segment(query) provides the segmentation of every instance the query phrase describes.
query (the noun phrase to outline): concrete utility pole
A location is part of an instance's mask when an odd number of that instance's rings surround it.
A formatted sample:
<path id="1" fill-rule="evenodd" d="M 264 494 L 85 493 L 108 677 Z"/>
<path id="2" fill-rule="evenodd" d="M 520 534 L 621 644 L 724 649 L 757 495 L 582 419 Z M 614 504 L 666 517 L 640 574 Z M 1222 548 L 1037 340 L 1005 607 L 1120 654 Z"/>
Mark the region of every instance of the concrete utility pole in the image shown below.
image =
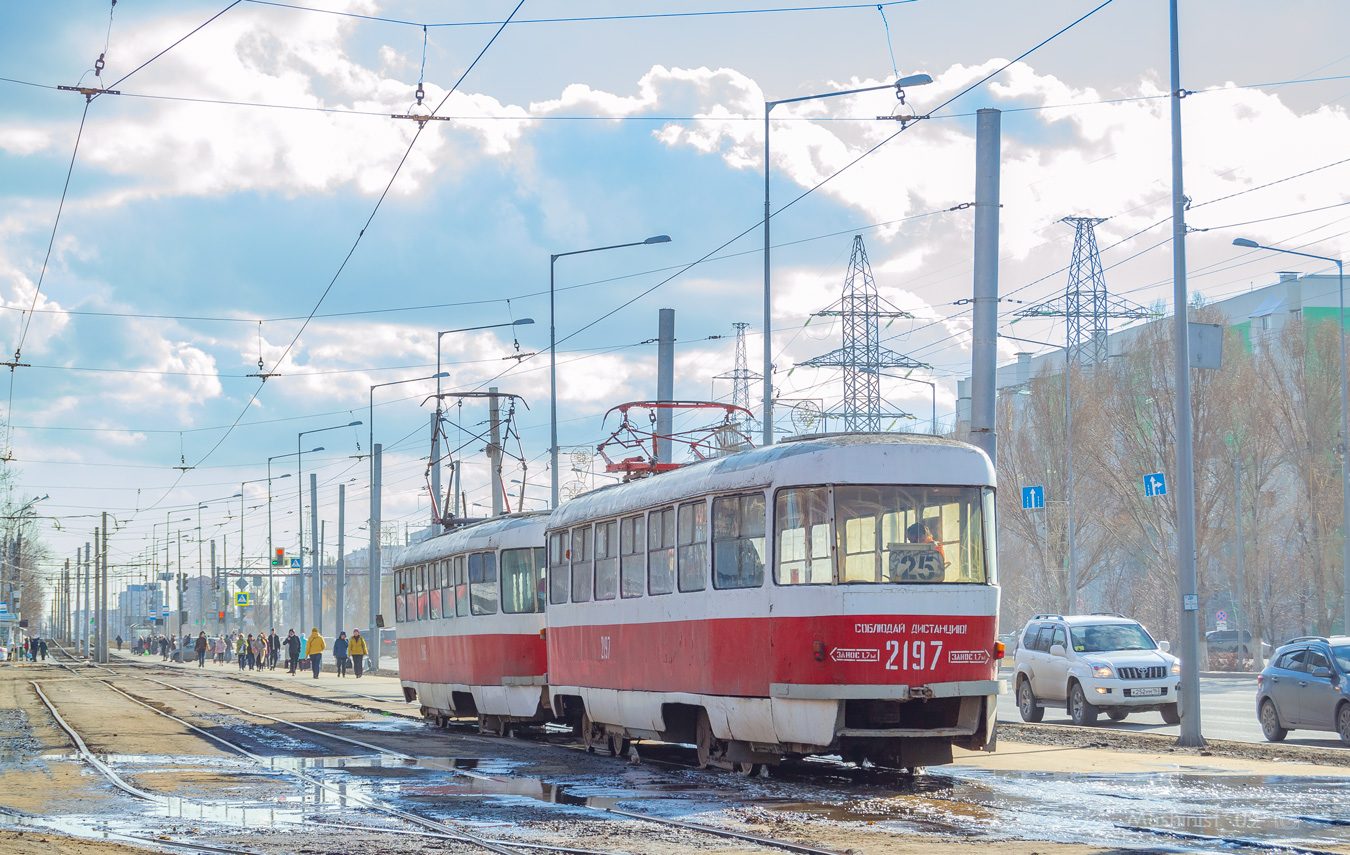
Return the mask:
<path id="1" fill-rule="evenodd" d="M 1237 572 L 1234 617 L 1237 635 L 1238 671 L 1245 671 L 1243 620 L 1245 607 L 1244 592 L 1241 481 L 1241 459 L 1234 460 L 1235 487 L 1235 523 Z"/>
<path id="2" fill-rule="evenodd" d="M 368 641 L 370 665 L 372 672 L 378 668 L 378 658 L 380 641 L 377 620 L 380 611 L 381 589 L 381 571 L 380 540 L 381 518 L 381 486 L 382 444 L 371 444 L 372 464 L 369 531 L 369 565 L 368 569 L 369 603 L 367 630 L 371 637 Z"/>
<path id="3" fill-rule="evenodd" d="M 220 612 L 223 616 L 221 620 L 221 635 L 227 635 L 229 605 L 232 600 L 232 592 L 230 591 L 229 578 L 227 573 L 222 574 L 222 570 L 217 562 L 216 549 L 216 542 L 214 538 L 210 545 L 210 556 L 213 579 L 220 579 L 223 594 L 218 594 L 221 598 L 219 603 Z"/>
<path id="4" fill-rule="evenodd" d="M 1181 729 L 1177 745 L 1195 747 L 1206 745 L 1201 730 L 1199 639 L 1199 605 L 1196 560 L 1192 405 L 1190 375 L 1187 272 L 1185 254 L 1185 210 L 1189 200 L 1184 195 L 1183 172 L 1181 100 L 1184 94 L 1180 84 L 1178 0 L 1169 0 L 1170 33 L 1171 150 L 1173 221 L 1175 422 L 1176 428 L 1176 489 L 1178 582 L 1181 596 L 1179 627 L 1182 671 L 1180 702 Z"/>
<path id="5" fill-rule="evenodd" d="M 488 451 L 490 462 L 490 470 L 492 505 L 492 514 L 495 518 L 504 512 L 503 486 L 501 479 L 501 431 L 499 398 L 497 394 L 498 387 L 489 387 L 490 445 Z"/>
<path id="6" fill-rule="evenodd" d="M 312 473 L 310 478 L 311 508 L 311 565 L 313 573 L 312 588 L 313 610 L 314 620 L 312 626 L 322 632 L 321 620 L 322 616 L 321 557 L 319 553 L 319 533 L 317 515 L 317 474 Z"/>
<path id="7" fill-rule="evenodd" d="M 431 489 L 434 500 L 431 506 L 433 517 L 431 521 L 440 532 L 446 529 L 435 516 L 439 512 L 443 518 L 447 509 L 442 506 L 439 426 L 441 418 L 441 399 L 437 397 L 437 410 L 430 414 L 431 426 L 431 447 L 430 462 Z"/>
<path id="8" fill-rule="evenodd" d="M 91 550 L 90 543 L 86 542 L 84 550 L 83 575 L 83 613 L 81 622 L 82 628 L 82 654 L 87 658 L 92 658 L 91 632 L 92 606 Z"/>
<path id="9" fill-rule="evenodd" d="M 106 664 L 108 660 L 108 562 L 107 535 L 107 513 L 103 512 L 101 518 L 99 556 L 98 560 L 100 580 L 99 593 L 98 660 L 99 664 Z"/>
<path id="10" fill-rule="evenodd" d="M 64 565 L 60 590 L 57 601 L 57 614 L 61 623 L 61 627 L 59 631 L 60 636 L 64 641 L 69 641 L 67 621 L 67 611 L 66 607 L 69 595 L 70 569 L 70 560 L 66 559 Z"/>
<path id="11" fill-rule="evenodd" d="M 971 429 L 970 442 L 986 452 L 992 464 L 997 463 L 996 416 L 995 407 L 997 346 L 999 220 L 1001 127 L 1001 111 L 985 108 L 977 112 L 973 315 Z"/>
<path id="12" fill-rule="evenodd" d="M 345 517 L 345 484 L 339 484 L 338 499 L 337 557 L 336 564 L 335 601 L 335 636 L 344 629 L 346 621 L 345 616 L 345 564 L 344 555 L 345 543 L 344 539 Z"/>
<path id="13" fill-rule="evenodd" d="M 674 344 L 675 338 L 675 309 L 659 309 L 657 397 L 657 401 L 673 401 Z M 673 431 L 673 412 L 669 407 L 657 410 L 655 449 L 658 463 L 672 463 L 672 444 L 670 437 Z"/>

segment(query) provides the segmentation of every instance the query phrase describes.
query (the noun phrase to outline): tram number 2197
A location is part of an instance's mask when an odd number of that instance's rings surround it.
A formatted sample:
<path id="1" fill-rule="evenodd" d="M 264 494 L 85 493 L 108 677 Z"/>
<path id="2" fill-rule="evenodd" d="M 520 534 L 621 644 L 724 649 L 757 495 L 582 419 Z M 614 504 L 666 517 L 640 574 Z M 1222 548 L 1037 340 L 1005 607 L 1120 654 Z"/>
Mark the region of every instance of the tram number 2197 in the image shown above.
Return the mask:
<path id="1" fill-rule="evenodd" d="M 934 670 L 939 661 L 943 645 L 941 641 L 926 642 L 921 640 L 908 641 L 890 640 L 885 643 L 888 657 L 885 666 L 886 670 Z M 931 649 L 931 659 L 927 657 Z"/>

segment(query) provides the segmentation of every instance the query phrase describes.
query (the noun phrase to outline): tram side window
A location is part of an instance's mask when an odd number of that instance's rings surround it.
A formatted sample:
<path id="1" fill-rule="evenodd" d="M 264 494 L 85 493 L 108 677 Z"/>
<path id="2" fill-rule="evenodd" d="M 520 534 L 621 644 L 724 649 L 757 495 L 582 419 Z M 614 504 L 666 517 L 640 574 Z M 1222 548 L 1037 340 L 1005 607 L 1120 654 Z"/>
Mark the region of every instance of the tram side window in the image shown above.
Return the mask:
<path id="1" fill-rule="evenodd" d="M 718 497 L 713 500 L 713 585 L 718 589 L 752 588 L 762 586 L 764 577 L 765 530 L 766 502 L 762 492 L 742 495 Z"/>
<path id="2" fill-rule="evenodd" d="M 544 549 L 536 547 L 503 550 L 501 554 L 501 608 L 504 613 L 513 614 L 543 612 L 544 604 L 541 594 L 545 582 Z"/>
<path id="3" fill-rule="evenodd" d="M 473 615 L 485 615 L 496 614 L 498 609 L 497 590 L 496 555 L 490 551 L 468 555 L 470 597 Z"/>
<path id="4" fill-rule="evenodd" d="M 618 524 L 615 520 L 596 524 L 594 548 L 595 560 L 595 572 L 594 595 L 596 600 L 611 600 L 615 598 L 619 587 L 618 559 Z"/>
<path id="5" fill-rule="evenodd" d="M 694 502 L 680 505 L 677 518 L 677 541 L 678 585 L 681 592 L 703 591 L 707 584 L 707 502 Z"/>
<path id="6" fill-rule="evenodd" d="M 438 582 L 441 589 L 441 612 L 442 618 L 453 618 L 455 611 L 455 597 L 453 585 L 454 565 L 454 558 L 449 558 L 440 562 L 440 578 Z"/>
<path id="7" fill-rule="evenodd" d="M 841 583 L 899 583 L 903 584 L 984 583 L 986 579 L 984 555 L 984 516 L 981 490 L 975 487 L 875 485 L 844 485 L 834 487 L 836 538 L 841 559 L 840 576 Z"/>
<path id="8" fill-rule="evenodd" d="M 469 612 L 469 604 L 468 587 L 466 579 L 465 556 L 461 555 L 454 558 L 455 610 L 457 616 L 467 616 Z"/>
<path id="9" fill-rule="evenodd" d="M 428 619 L 435 620 L 442 618 L 442 605 L 441 592 L 439 583 L 442 563 L 438 561 L 428 565 L 427 570 L 428 600 Z"/>
<path id="10" fill-rule="evenodd" d="M 625 598 L 642 597 L 645 579 L 645 548 L 644 519 L 641 515 L 619 520 L 620 580 L 621 596 Z"/>
<path id="11" fill-rule="evenodd" d="M 395 618 L 396 622 L 406 622 L 407 618 L 406 607 L 406 571 L 397 571 L 395 575 L 395 581 L 397 592 L 395 598 Z"/>
<path id="12" fill-rule="evenodd" d="M 549 571 L 550 601 L 556 604 L 566 603 L 569 583 L 568 565 L 569 543 L 569 535 L 567 531 L 562 531 L 549 534 Z"/>
<path id="13" fill-rule="evenodd" d="M 650 512 L 648 516 L 648 594 L 667 594 L 673 592 L 675 584 L 675 564 L 676 516 L 674 507 Z"/>
<path id="14" fill-rule="evenodd" d="M 426 565 L 418 565 L 415 571 L 414 576 L 416 595 L 416 620 L 427 620 L 427 608 L 426 569 Z"/>
<path id="15" fill-rule="evenodd" d="M 572 552 L 570 565 L 571 579 L 571 602 L 586 602 L 590 600 L 593 582 L 592 575 L 593 558 L 592 543 L 592 529 L 589 525 L 571 530 Z M 562 596 L 566 597 L 565 590 Z"/>
<path id="16" fill-rule="evenodd" d="M 816 584 L 832 584 L 833 578 L 830 549 L 828 491 L 825 487 L 782 489 L 777 494 L 775 511 L 776 551 L 775 582 L 781 585 Z"/>

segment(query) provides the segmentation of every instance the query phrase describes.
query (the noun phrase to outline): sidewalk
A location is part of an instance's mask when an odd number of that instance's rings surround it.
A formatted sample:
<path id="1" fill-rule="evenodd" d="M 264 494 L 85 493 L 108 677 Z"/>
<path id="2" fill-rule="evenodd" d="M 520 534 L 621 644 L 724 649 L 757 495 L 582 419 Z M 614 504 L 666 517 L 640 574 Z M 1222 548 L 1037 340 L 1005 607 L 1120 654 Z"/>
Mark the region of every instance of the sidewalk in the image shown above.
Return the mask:
<path id="1" fill-rule="evenodd" d="M 195 660 L 183 663 L 161 660 L 158 654 L 137 656 L 126 649 L 120 652 L 114 649 L 109 651 L 110 658 L 181 670 L 185 672 L 258 684 L 263 686 L 361 706 L 383 712 L 419 718 L 419 707 L 404 700 L 401 684 L 396 672 L 392 673 L 385 667 L 375 674 L 367 672 L 359 679 L 351 675 L 338 677 L 335 669 L 327 661 L 317 680 L 308 668 L 300 669 L 293 677 L 280 662 L 276 670 L 240 670 L 235 662 L 218 665 L 208 660 L 204 667 L 198 667 Z M 364 702 L 375 702 L 379 707 Z"/>

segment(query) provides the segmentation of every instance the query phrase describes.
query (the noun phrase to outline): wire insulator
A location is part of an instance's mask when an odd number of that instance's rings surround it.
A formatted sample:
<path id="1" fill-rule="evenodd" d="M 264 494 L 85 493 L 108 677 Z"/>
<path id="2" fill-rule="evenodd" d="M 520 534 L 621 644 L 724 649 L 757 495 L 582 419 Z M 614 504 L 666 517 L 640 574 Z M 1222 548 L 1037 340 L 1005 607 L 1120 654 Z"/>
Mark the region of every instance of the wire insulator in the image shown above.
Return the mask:
<path id="1" fill-rule="evenodd" d="M 420 83 L 417 89 L 416 88 L 415 94 L 417 105 L 421 105 L 425 96 L 425 91 Z"/>
<path id="2" fill-rule="evenodd" d="M 94 72 L 96 77 L 101 77 L 101 73 L 105 66 L 105 53 L 101 53 L 94 63 Z"/>

